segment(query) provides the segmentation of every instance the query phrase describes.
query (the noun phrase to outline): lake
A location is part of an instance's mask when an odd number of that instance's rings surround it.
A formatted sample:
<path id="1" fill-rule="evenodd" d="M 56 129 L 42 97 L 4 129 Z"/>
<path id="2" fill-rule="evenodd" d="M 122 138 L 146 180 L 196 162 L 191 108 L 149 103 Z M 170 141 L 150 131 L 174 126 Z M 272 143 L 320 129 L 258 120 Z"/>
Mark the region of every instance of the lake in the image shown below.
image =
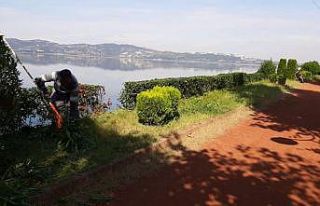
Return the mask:
<path id="1" fill-rule="evenodd" d="M 29 71 L 34 77 L 38 77 L 43 74 L 68 68 L 74 73 L 80 83 L 91 84 L 98 84 L 104 86 L 107 94 L 106 98 L 111 98 L 113 104 L 112 109 L 116 108 L 120 105 L 118 98 L 124 82 L 129 81 L 146 80 L 158 78 L 175 77 L 182 77 L 206 75 L 214 75 L 222 73 L 239 72 L 245 72 L 249 73 L 256 72 L 258 69 L 260 64 L 258 62 L 246 63 L 234 63 L 204 62 L 174 62 L 155 61 L 139 59 L 100 58 L 88 57 L 83 58 L 68 56 L 44 55 L 32 55 L 20 54 L 19 57 Z M 20 74 L 21 73 L 20 77 L 23 81 L 23 87 L 29 87 L 33 86 L 32 82 L 19 65 Z"/>

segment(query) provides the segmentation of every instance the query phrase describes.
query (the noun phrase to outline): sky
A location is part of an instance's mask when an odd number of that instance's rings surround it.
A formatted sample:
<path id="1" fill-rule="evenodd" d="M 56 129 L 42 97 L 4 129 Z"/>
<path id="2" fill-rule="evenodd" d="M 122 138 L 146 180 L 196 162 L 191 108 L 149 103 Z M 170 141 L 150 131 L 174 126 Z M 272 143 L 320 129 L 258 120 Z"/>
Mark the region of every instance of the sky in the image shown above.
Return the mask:
<path id="1" fill-rule="evenodd" d="M 77 0 L 30 0 L 26 1 L 18 0 L 0 0 L 0 32 L 9 37 L 24 39 L 40 39 L 53 41 L 59 43 L 88 43 L 92 44 L 107 43 L 113 43 L 130 44 L 160 50 L 183 52 L 202 52 L 229 53 L 265 59 L 294 58 L 301 62 L 311 60 L 320 60 L 320 0 L 134 0 Z"/>

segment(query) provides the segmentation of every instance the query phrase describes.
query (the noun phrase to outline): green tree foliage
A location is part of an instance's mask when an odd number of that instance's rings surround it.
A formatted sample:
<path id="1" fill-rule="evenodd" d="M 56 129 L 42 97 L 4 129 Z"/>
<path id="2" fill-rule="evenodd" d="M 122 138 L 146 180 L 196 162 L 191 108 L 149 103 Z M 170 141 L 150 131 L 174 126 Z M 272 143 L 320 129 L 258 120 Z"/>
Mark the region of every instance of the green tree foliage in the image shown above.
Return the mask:
<path id="1" fill-rule="evenodd" d="M 261 65 L 259 70 L 257 71 L 261 73 L 266 77 L 264 78 L 269 78 L 275 74 L 276 74 L 276 66 L 273 62 L 272 60 L 268 60 L 264 61 Z"/>
<path id="2" fill-rule="evenodd" d="M 285 59 L 280 59 L 277 70 L 278 82 L 279 84 L 284 85 L 285 85 L 287 77 L 287 60 Z"/>
<path id="3" fill-rule="evenodd" d="M 320 74 L 320 66 L 318 62 L 316 61 L 309 61 L 311 62 L 307 62 L 302 65 L 302 70 L 310 72 L 314 75 Z"/>
<path id="4" fill-rule="evenodd" d="M 16 61 L 11 52 L 9 48 L 6 47 L 4 40 L 2 36 L 0 36 L 0 135 L 9 131 L 14 130 L 21 125 L 22 119 L 20 108 L 22 103 L 20 98 L 21 92 L 21 82 L 19 79 L 19 73 L 17 69 L 17 65 Z"/>
<path id="5" fill-rule="evenodd" d="M 277 70 L 278 75 L 279 74 L 284 73 L 287 68 L 287 60 L 285 59 L 280 59 Z"/>
<path id="6" fill-rule="evenodd" d="M 137 97 L 137 111 L 140 123 L 151 125 L 160 125 L 165 124 L 174 119 L 179 117 L 178 106 L 179 101 L 181 98 L 181 94 L 179 90 L 173 87 L 155 87 L 151 90 L 148 90 L 140 93 Z"/>
<path id="7" fill-rule="evenodd" d="M 298 64 L 296 59 L 290 59 L 288 60 L 287 69 L 287 78 L 290 79 L 295 79 L 295 74 L 298 68 Z"/>

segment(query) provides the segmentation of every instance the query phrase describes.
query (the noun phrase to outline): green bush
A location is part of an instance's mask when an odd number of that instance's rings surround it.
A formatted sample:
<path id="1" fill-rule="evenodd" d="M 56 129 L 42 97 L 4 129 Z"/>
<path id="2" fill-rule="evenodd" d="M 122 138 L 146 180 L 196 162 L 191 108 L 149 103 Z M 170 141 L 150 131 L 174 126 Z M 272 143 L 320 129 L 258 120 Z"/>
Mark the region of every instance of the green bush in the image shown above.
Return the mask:
<path id="1" fill-rule="evenodd" d="M 277 82 L 277 77 L 278 79 L 277 74 L 272 74 L 268 77 L 270 81 L 270 82 L 275 83 Z"/>
<path id="2" fill-rule="evenodd" d="M 310 61 L 312 62 L 308 62 L 304 63 L 301 67 L 302 67 L 302 70 L 310 72 L 314 75 L 320 74 L 320 66 L 318 62 L 316 61 Z"/>
<path id="3" fill-rule="evenodd" d="M 278 66 L 278 73 L 279 71 L 280 70 L 285 70 L 287 67 L 287 60 L 285 59 L 280 59 Z"/>
<path id="4" fill-rule="evenodd" d="M 313 80 L 313 74 L 311 72 L 307 71 L 301 71 L 301 74 L 305 82 L 309 82 Z"/>
<path id="5" fill-rule="evenodd" d="M 9 132 L 13 131 L 20 127 L 21 127 L 24 115 L 22 108 L 24 100 L 21 96 L 21 81 L 19 78 L 19 73 L 17 69 L 17 64 L 10 50 L 6 46 L 2 37 L 0 35 L 0 135 Z"/>
<path id="6" fill-rule="evenodd" d="M 287 75 L 286 75 L 288 79 L 294 80 L 295 79 L 295 75 L 298 68 L 298 65 L 297 60 L 293 59 L 289 59 L 288 61 L 287 70 Z"/>
<path id="7" fill-rule="evenodd" d="M 278 84 L 283 85 L 285 85 L 287 77 L 288 72 L 287 71 L 287 60 L 285 59 L 280 59 L 277 70 L 278 82 Z"/>
<path id="8" fill-rule="evenodd" d="M 286 83 L 287 78 L 283 75 L 279 75 L 278 78 L 278 84 L 283 85 L 287 84 Z"/>
<path id="9" fill-rule="evenodd" d="M 258 71 L 258 72 L 263 74 L 265 78 L 270 78 L 272 75 L 276 74 L 276 66 L 273 62 L 272 60 L 266 60 L 268 61 L 264 61 L 261 65 L 259 70 Z"/>
<path id="10" fill-rule="evenodd" d="M 151 89 L 156 86 L 172 86 L 178 89 L 181 93 L 183 98 L 188 98 L 194 96 L 201 96 L 207 92 L 217 89 L 231 88 L 235 87 L 240 86 L 249 82 L 255 82 L 264 79 L 263 74 L 259 73 L 250 74 L 242 73 L 232 73 L 228 74 L 222 74 L 215 76 L 207 76 L 187 77 L 175 78 L 157 79 L 144 81 L 130 82 L 125 82 L 123 90 L 121 92 L 119 100 L 124 108 L 128 109 L 132 109 L 135 107 L 137 94 L 143 91 Z"/>
<path id="11" fill-rule="evenodd" d="M 181 94 L 177 88 L 171 87 L 155 87 L 151 90 L 148 90 L 140 93 L 137 97 L 137 113 L 139 118 L 139 122 L 144 124 L 153 125 L 161 125 L 165 124 L 174 119 L 179 117 L 178 107 L 179 101 L 181 98 Z"/>

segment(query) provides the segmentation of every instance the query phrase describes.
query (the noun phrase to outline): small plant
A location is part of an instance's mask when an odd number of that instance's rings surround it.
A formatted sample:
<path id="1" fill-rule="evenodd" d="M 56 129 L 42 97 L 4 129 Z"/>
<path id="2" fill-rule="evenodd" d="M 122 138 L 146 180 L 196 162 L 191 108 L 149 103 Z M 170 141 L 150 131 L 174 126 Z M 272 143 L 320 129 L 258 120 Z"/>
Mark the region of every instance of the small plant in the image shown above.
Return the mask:
<path id="1" fill-rule="evenodd" d="M 181 94 L 179 90 L 173 87 L 155 87 L 151 90 L 145 91 L 140 93 L 137 97 L 137 111 L 140 123 L 151 125 L 161 125 L 165 124 L 174 119 L 179 117 L 178 107 L 179 101 L 181 98 Z"/>

